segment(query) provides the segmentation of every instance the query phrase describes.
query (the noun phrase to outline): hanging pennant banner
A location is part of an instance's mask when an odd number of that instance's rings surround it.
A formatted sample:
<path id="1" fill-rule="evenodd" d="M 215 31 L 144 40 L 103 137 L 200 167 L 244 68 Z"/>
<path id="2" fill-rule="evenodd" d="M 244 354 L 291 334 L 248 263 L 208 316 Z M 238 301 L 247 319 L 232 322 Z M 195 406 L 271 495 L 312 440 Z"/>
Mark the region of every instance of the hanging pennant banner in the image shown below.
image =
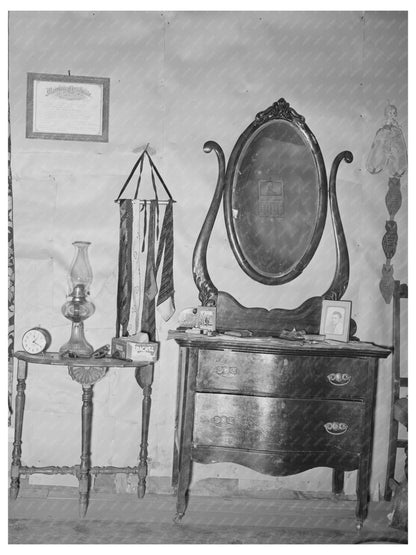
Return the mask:
<path id="1" fill-rule="evenodd" d="M 134 165 L 116 200 L 120 205 L 120 241 L 117 310 L 116 337 L 133 335 L 142 332 L 148 333 L 150 340 L 154 342 L 156 334 L 156 306 L 158 312 L 165 321 L 169 320 L 175 311 L 173 269 L 174 247 L 173 216 L 173 199 L 167 187 L 146 148 L 142 153 Z M 155 199 L 139 199 L 139 193 L 142 182 L 145 159 L 149 162 L 151 183 Z M 122 198 L 136 171 L 138 175 L 133 198 Z M 169 199 L 160 200 L 157 185 L 158 180 Z M 165 206 L 162 225 L 159 233 L 160 206 Z M 141 278 L 143 266 L 145 270 L 144 284 Z"/>

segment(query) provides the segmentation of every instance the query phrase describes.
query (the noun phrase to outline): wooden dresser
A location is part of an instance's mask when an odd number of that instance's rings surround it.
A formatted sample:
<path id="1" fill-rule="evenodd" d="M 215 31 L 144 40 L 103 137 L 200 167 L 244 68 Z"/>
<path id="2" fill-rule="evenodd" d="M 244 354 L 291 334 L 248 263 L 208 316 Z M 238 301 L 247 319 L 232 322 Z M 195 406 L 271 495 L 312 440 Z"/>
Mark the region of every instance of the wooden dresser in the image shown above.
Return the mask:
<path id="1" fill-rule="evenodd" d="M 333 468 L 333 492 L 339 494 L 343 489 L 343 472 L 358 469 L 357 488 L 357 527 L 361 527 L 367 513 L 373 430 L 374 403 L 379 359 L 389 356 L 389 351 L 367 343 L 358 342 L 309 344 L 272 338 L 239 338 L 223 335 L 211 337 L 176 331 L 169 334 L 180 346 L 179 374 L 173 471 L 173 484 L 177 489 L 177 520 L 181 519 L 185 511 L 192 463 L 234 462 L 272 476 L 293 475 L 311 468 L 322 466 Z"/>
<path id="2" fill-rule="evenodd" d="M 350 269 L 348 248 L 337 199 L 336 182 L 340 162 L 352 163 L 354 157 L 350 151 L 340 151 L 333 160 L 328 181 L 323 157 L 317 140 L 304 119 L 283 97 L 257 115 L 237 139 L 227 163 L 222 148 L 214 141 L 205 142 L 204 152 L 215 152 L 218 164 L 217 184 L 194 248 L 192 264 L 193 276 L 201 306 L 181 315 L 179 322 L 181 330 L 170 334 L 180 345 L 177 416 L 173 471 L 173 483 L 177 488 L 177 521 L 184 515 L 193 461 L 202 463 L 233 462 L 273 476 L 293 475 L 318 466 L 333 468 L 333 493 L 343 492 L 344 471 L 358 470 L 356 516 L 359 529 L 367 513 L 378 359 L 388 356 L 390 351 L 356 340 L 357 323 L 350 318 L 352 300 L 342 300 L 348 286 Z M 220 290 L 211 279 L 207 263 L 208 243 L 222 202 L 225 226 L 232 253 L 245 274 L 268 289 L 268 307 L 252 306 L 249 287 L 243 294 L 250 306 L 245 306 L 228 291 Z M 275 305 L 283 299 L 275 288 L 294 280 L 306 269 L 321 240 L 329 208 L 336 258 L 331 282 L 324 268 L 309 281 L 304 294 L 316 293 L 296 307 L 286 298 L 287 309 Z M 327 321 L 338 309 L 343 331 L 330 329 Z M 320 335 L 325 337 L 325 342 L 313 343 L 302 340 Z M 212 336 L 189 333 L 199 329 L 216 333 Z M 232 284 L 237 294 L 243 293 L 236 277 Z M 203 314 L 211 314 L 208 324 L 198 316 Z M 321 293 L 320 279 L 330 285 Z"/>

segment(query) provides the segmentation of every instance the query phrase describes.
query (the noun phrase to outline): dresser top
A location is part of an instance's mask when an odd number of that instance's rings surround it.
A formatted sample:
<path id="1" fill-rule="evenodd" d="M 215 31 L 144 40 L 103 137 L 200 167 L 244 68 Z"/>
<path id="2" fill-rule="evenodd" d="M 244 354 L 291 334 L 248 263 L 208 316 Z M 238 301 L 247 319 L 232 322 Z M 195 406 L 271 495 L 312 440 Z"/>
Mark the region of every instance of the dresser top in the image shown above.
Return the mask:
<path id="1" fill-rule="evenodd" d="M 180 346 L 189 347 L 220 350 L 227 349 L 235 351 L 300 355 L 321 356 L 364 357 L 384 358 L 388 357 L 391 351 L 386 347 L 381 347 L 374 344 L 360 341 L 340 342 L 331 340 L 317 341 L 290 340 L 272 337 L 239 337 L 223 334 L 211 336 L 191 333 L 179 330 L 169 330 L 168 339 L 174 339 Z"/>

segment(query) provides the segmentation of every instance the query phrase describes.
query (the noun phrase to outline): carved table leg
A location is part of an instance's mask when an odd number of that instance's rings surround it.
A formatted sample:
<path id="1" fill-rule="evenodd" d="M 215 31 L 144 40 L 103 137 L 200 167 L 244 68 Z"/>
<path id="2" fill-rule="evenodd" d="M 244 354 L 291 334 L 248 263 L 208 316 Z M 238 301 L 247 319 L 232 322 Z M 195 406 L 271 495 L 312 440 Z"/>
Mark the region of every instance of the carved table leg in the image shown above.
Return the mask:
<path id="1" fill-rule="evenodd" d="M 137 494 L 139 498 L 143 498 L 146 490 L 146 479 L 148 471 L 147 461 L 148 451 L 148 436 L 150 417 L 152 385 L 153 381 L 154 365 L 152 364 L 141 367 L 137 367 L 135 371 L 136 380 L 143 390 L 142 413 L 142 420 L 141 439 L 138 470 L 138 485 Z"/>
<path id="2" fill-rule="evenodd" d="M 90 479 L 91 457 L 91 440 L 92 418 L 93 406 L 92 402 L 93 386 L 96 382 L 103 378 L 109 369 L 105 367 L 94 367 L 68 366 L 68 372 L 71 378 L 82 386 L 82 408 L 81 412 L 82 424 L 82 432 L 81 459 L 78 478 L 79 482 L 79 515 L 81 519 L 86 515 L 89 499 Z"/>
<path id="3" fill-rule="evenodd" d="M 20 480 L 21 454 L 23 419 L 25 403 L 25 393 L 28 363 L 22 360 L 18 360 L 17 379 L 17 384 L 16 388 L 17 392 L 15 402 L 15 433 L 13 446 L 11 470 L 10 499 L 15 500 L 19 492 Z"/>
<path id="4" fill-rule="evenodd" d="M 332 490 L 334 494 L 339 494 L 343 493 L 344 485 L 344 471 L 337 469 L 333 469 L 332 478 Z"/>
<path id="5" fill-rule="evenodd" d="M 83 385 L 82 404 L 82 437 L 81 460 L 79 472 L 79 514 L 80 518 L 84 517 L 87 511 L 89 498 L 90 478 L 91 456 L 91 438 L 92 416 L 92 395 L 93 385 Z"/>

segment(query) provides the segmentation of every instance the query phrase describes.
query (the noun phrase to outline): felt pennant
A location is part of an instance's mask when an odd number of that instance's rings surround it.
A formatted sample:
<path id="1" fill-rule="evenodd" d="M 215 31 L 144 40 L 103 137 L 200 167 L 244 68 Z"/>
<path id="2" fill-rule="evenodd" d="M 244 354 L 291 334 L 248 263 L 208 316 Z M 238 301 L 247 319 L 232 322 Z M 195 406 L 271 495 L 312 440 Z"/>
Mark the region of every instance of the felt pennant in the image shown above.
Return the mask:
<path id="1" fill-rule="evenodd" d="M 120 205 L 120 231 L 116 337 L 136 334 L 140 332 L 147 332 L 150 340 L 156 340 L 156 306 L 158 312 L 165 321 L 169 320 L 175 311 L 173 270 L 174 250 L 173 207 L 174 201 L 161 175 L 153 161 L 146 147 L 133 167 L 116 200 Z M 140 187 L 144 180 L 144 162 L 147 161 L 154 198 L 150 199 L 139 198 Z M 134 195 L 127 197 L 127 187 L 137 171 L 138 173 Z M 157 185 L 159 181 L 168 198 L 161 200 Z M 160 210 L 165 207 L 161 228 L 159 229 Z M 140 279 L 143 274 L 142 268 L 144 268 L 144 280 Z"/>

